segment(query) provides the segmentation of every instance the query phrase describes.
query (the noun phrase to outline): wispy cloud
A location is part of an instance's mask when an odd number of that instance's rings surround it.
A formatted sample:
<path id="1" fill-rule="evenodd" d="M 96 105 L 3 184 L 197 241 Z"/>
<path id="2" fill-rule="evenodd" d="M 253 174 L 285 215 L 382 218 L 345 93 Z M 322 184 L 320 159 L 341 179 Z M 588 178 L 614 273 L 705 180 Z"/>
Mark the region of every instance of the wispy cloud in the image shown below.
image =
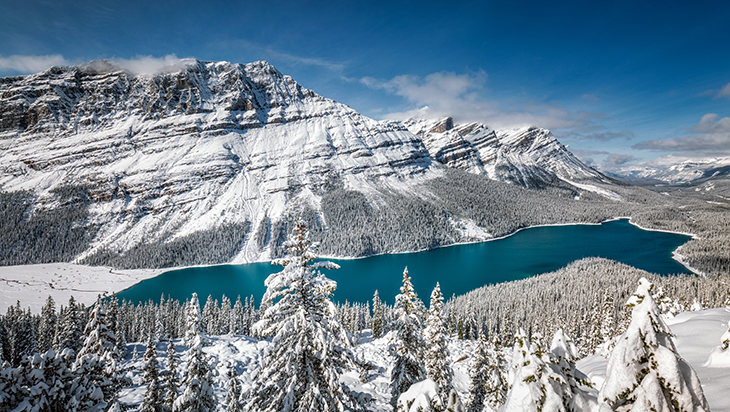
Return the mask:
<path id="1" fill-rule="evenodd" d="M 726 97 L 730 98 L 730 83 L 728 83 L 719 90 L 715 98 Z"/>
<path id="2" fill-rule="evenodd" d="M 606 142 L 619 139 L 629 140 L 635 137 L 634 133 L 628 130 L 623 131 L 615 132 L 608 131 L 596 132 L 581 134 L 575 134 L 571 137 L 582 140 L 590 140 L 597 141 Z"/>
<path id="3" fill-rule="evenodd" d="M 452 72 L 437 72 L 425 76 L 405 75 L 397 76 L 389 80 L 376 79 L 371 77 L 365 77 L 358 80 L 365 86 L 405 98 L 413 107 L 404 111 L 387 113 L 381 117 L 399 120 L 415 117 L 437 118 L 451 116 L 457 121 L 479 121 L 496 128 L 535 126 L 550 128 L 562 128 L 575 126 L 583 123 L 582 114 L 572 113 L 552 105 L 534 101 L 511 107 L 505 107 L 498 102 L 487 98 L 487 72 L 481 71 L 459 74 Z"/>
<path id="4" fill-rule="evenodd" d="M 618 166 L 622 166 L 628 163 L 636 161 L 640 159 L 631 155 L 630 155 L 614 153 L 607 156 L 602 165 L 606 168 L 614 167 Z"/>
<path id="5" fill-rule="evenodd" d="M 674 138 L 653 140 L 637 143 L 631 147 L 640 150 L 649 150 L 659 152 L 671 152 L 677 155 L 688 156 L 707 156 L 730 155 L 730 117 L 722 118 L 718 120 L 717 114 L 711 113 L 703 116 L 698 124 L 689 129 L 693 134 L 689 136 Z"/>
<path id="6" fill-rule="evenodd" d="M 54 66 L 60 66 L 72 64 L 69 61 L 59 54 L 52 55 L 14 55 L 6 57 L 0 56 L 0 71 L 8 71 L 23 74 L 28 74 L 40 72 Z"/>
<path id="7" fill-rule="evenodd" d="M 252 42 L 245 40 L 239 39 L 232 42 L 231 45 L 235 45 L 235 47 L 247 49 L 260 58 L 268 60 L 272 60 L 294 66 L 311 66 L 323 68 L 340 74 L 345 68 L 345 63 L 334 61 L 322 58 L 309 56 L 301 56 L 273 48 L 273 47 Z"/>

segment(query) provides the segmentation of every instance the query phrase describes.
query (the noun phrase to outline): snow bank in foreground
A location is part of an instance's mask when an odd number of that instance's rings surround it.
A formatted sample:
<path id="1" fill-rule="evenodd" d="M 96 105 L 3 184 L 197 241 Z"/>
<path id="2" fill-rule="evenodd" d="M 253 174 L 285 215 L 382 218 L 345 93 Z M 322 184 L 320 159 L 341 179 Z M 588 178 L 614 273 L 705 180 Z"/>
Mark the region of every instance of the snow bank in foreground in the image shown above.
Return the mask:
<path id="1" fill-rule="evenodd" d="M 22 308 L 30 307 L 33 313 L 39 313 L 48 296 L 51 295 L 56 302 L 57 307 L 67 304 L 69 298 L 73 295 L 77 302 L 82 303 L 88 306 L 96 301 L 97 295 L 108 295 L 125 289 L 141 281 L 158 275 L 171 269 L 112 270 L 108 267 L 97 267 L 78 265 L 67 263 L 49 263 L 42 264 L 15 266 L 0 266 L 0 313 L 5 313 L 8 307 L 20 301 Z"/>

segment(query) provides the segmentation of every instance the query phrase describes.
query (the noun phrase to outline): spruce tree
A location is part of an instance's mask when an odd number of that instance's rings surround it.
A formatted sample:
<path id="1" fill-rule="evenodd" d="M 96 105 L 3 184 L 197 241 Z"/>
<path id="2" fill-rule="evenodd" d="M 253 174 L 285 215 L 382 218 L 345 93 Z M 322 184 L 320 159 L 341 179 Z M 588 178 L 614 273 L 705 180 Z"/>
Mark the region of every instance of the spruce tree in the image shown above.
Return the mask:
<path id="1" fill-rule="evenodd" d="M 614 301 L 609 289 L 606 289 L 603 300 L 602 311 L 602 317 L 600 327 L 603 349 L 603 354 L 608 355 L 613 348 L 613 340 L 615 332 L 615 320 L 614 311 L 615 313 Z"/>
<path id="2" fill-rule="evenodd" d="M 61 310 L 61 314 L 58 320 L 56 335 L 54 338 L 54 349 L 56 353 L 60 353 L 67 348 L 73 350 L 76 354 L 80 349 L 82 344 L 81 335 L 81 327 L 79 326 L 80 316 L 79 312 L 80 310 L 73 296 L 71 296 L 68 303 L 68 307 Z"/>
<path id="3" fill-rule="evenodd" d="M 225 403 L 227 408 L 226 412 L 244 412 L 240 399 L 241 395 L 241 384 L 237 377 L 234 369 L 232 365 L 229 365 L 227 376 L 228 376 L 228 381 L 226 384 L 226 396 Z"/>
<path id="4" fill-rule="evenodd" d="M 246 396 L 246 410 L 253 412 L 264 411 L 341 411 L 347 409 L 360 409 L 357 401 L 351 398 L 348 388 L 338 380 L 340 372 L 354 369 L 355 361 L 346 332 L 335 318 L 335 305 L 329 300 L 337 284 L 320 273 L 315 273 L 319 268 L 335 269 L 340 266 L 328 261 L 313 262 L 316 257 L 317 244 L 310 241 L 306 224 L 301 219 L 295 224 L 293 236 L 283 244 L 289 256 L 271 262 L 285 267 L 282 271 L 271 275 L 264 281 L 267 287 L 262 302 L 271 304 L 254 327 L 254 333 L 263 336 L 272 336 L 272 341 L 265 351 L 264 362 Z"/>
<path id="5" fill-rule="evenodd" d="M 564 376 L 552 361 L 549 352 L 544 349 L 540 341 L 539 334 L 535 334 L 533 343 L 526 339 L 521 345 L 526 351 L 521 363 L 512 362 L 516 367 L 513 380 L 501 412 L 523 412 L 558 411 L 565 412 L 570 411 L 565 402 L 571 395 L 570 390 Z"/>
<path id="6" fill-rule="evenodd" d="M 490 344 L 487 340 L 485 335 L 482 333 L 477 343 L 469 370 L 471 379 L 470 392 L 470 400 L 468 408 L 468 412 L 495 411 L 505 402 L 508 385 L 502 369 L 504 366 L 505 362 L 498 347 L 498 338 L 495 337 L 495 343 Z"/>
<path id="7" fill-rule="evenodd" d="M 186 315 L 185 318 L 185 329 L 184 344 L 189 347 L 192 346 L 197 337 L 203 345 L 207 343 L 207 337 L 203 331 L 202 324 L 202 316 L 197 293 L 193 292 L 191 299 L 187 302 L 185 310 Z"/>
<path id="8" fill-rule="evenodd" d="M 175 346 L 171 337 L 167 347 L 167 365 L 168 373 L 166 377 L 165 388 L 166 389 L 164 403 L 167 409 L 171 410 L 175 400 L 178 396 L 177 385 L 178 387 L 177 372 L 177 363 L 175 355 Z"/>
<path id="9" fill-rule="evenodd" d="M 428 378 L 432 379 L 439 387 L 439 394 L 444 405 L 447 404 L 448 396 L 453 389 L 452 381 L 453 379 L 453 372 L 449 361 L 450 355 L 448 348 L 448 334 L 443 306 L 443 297 L 438 282 L 431 295 L 430 306 L 426 321 L 425 336 L 426 347 L 424 359 L 424 362 Z"/>
<path id="10" fill-rule="evenodd" d="M 211 412 L 215 410 L 217 401 L 210 382 L 210 369 L 207 358 L 202 349 L 203 345 L 201 338 L 198 334 L 192 337 L 192 346 L 188 349 L 186 367 L 183 374 L 184 378 L 182 386 L 183 393 L 176 399 L 173 405 L 173 412 Z"/>
<path id="11" fill-rule="evenodd" d="M 382 303 L 379 297 L 378 291 L 376 290 L 373 297 L 373 305 L 372 328 L 372 337 L 377 339 L 382 336 L 384 327 L 383 322 L 384 324 Z"/>
<path id="12" fill-rule="evenodd" d="M 55 307 L 55 302 L 51 296 L 49 295 L 41 311 L 41 316 L 40 323 L 38 327 L 38 351 L 41 353 L 45 353 L 52 348 L 56 328 L 57 318 Z"/>
<path id="13" fill-rule="evenodd" d="M 418 298 L 413 288 L 407 267 L 403 274 L 403 281 L 400 294 L 396 296 L 395 309 L 396 318 L 392 325 L 396 332 L 394 344 L 390 348 L 392 354 L 395 358 L 395 363 L 391 373 L 391 405 L 395 408 L 400 395 L 409 389 L 411 385 L 426 378 L 426 371 L 422 361 L 425 343 L 422 334 L 422 321 L 417 304 Z"/>
<path id="14" fill-rule="evenodd" d="M 162 412 L 164 409 L 162 389 L 159 377 L 159 363 L 156 354 L 156 342 L 151 336 L 148 340 L 144 357 L 144 364 L 143 368 L 144 376 L 144 381 L 147 386 L 143 401 L 140 407 L 140 412 Z"/>
<path id="15" fill-rule="evenodd" d="M 601 411 L 645 411 L 649 410 L 698 412 L 710 410 L 696 374 L 692 367 L 680 357 L 672 340 L 673 336 L 651 295 L 653 284 L 645 278 L 641 278 L 637 290 L 627 303 L 632 309 L 631 321 L 627 329 L 618 341 L 609 358 L 607 369 L 607 377 L 599 394 L 601 405 Z"/>

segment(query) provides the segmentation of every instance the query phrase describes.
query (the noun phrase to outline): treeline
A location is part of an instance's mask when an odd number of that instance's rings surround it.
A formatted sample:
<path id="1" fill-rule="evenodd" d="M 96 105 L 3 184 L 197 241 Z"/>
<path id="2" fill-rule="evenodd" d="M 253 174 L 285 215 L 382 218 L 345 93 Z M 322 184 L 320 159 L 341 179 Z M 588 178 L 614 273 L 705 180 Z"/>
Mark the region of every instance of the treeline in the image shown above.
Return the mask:
<path id="1" fill-rule="evenodd" d="M 665 315 L 671 316 L 682 311 L 716 307 L 730 306 L 730 285 L 716 279 L 692 275 L 660 276 L 617 262 L 600 258 L 587 258 L 575 262 L 554 272 L 543 274 L 520 280 L 482 287 L 450 300 L 447 304 L 447 311 L 457 319 L 456 324 L 467 338 L 473 338 L 482 332 L 488 335 L 498 335 L 503 342 L 511 342 L 519 325 L 530 335 L 537 333 L 543 336 L 551 336 L 560 328 L 573 338 L 581 355 L 592 353 L 611 335 L 623 331 L 629 318 L 625 303 L 633 291 L 638 280 L 643 277 L 655 284 L 654 298 Z"/>
<path id="2" fill-rule="evenodd" d="M 4 192 L 0 190 L 0 245 L 0 266 L 58 262 L 68 262 L 86 249 L 99 228 L 88 224 L 88 206 L 92 202 L 86 186 L 63 186 L 52 190 L 50 194 L 55 208 L 40 210 L 35 207 L 37 203 L 37 195 L 27 191 Z"/>
<path id="3" fill-rule="evenodd" d="M 97 252 L 83 259 L 80 263 L 93 266 L 104 265 L 122 269 L 179 267 L 218 264 L 229 262 L 243 247 L 246 236 L 250 228 L 250 222 L 226 224 L 216 228 L 199 231 L 168 241 L 170 235 L 162 236 L 160 240 L 152 242 L 140 242 L 131 249 L 121 253 L 105 249 Z"/>

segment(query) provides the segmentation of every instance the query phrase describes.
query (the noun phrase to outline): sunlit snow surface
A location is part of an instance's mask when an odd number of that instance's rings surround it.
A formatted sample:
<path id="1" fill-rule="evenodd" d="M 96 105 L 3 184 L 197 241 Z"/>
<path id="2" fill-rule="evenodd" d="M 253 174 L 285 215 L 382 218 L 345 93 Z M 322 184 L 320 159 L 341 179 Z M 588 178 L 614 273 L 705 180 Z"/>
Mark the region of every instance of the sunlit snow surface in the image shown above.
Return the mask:
<path id="1" fill-rule="evenodd" d="M 730 368 L 709 368 L 703 366 L 712 350 L 720 344 L 720 338 L 727 329 L 727 324 L 730 319 L 730 311 L 726 309 L 711 309 L 697 312 L 685 312 L 667 322 L 675 335 L 675 342 L 679 352 L 692 366 L 698 374 L 712 411 L 730 411 L 730 398 L 727 394 L 730 387 Z M 214 375 L 213 380 L 220 411 L 224 410 L 226 376 L 229 367 L 234 368 L 242 382 L 244 391 L 250 386 L 256 369 L 262 360 L 262 354 L 267 342 L 244 337 L 211 337 L 212 343 L 203 350 L 209 355 Z M 375 400 L 367 405 L 370 411 L 390 411 L 390 371 L 393 362 L 386 349 L 392 338 L 389 334 L 379 339 L 370 339 L 368 331 L 355 348 L 356 355 L 372 364 L 367 383 L 360 383 L 357 371 L 351 371 L 340 378 L 354 390 L 371 395 Z M 469 376 L 468 369 L 474 345 L 469 341 L 452 340 L 449 346 L 454 373 L 454 386 L 464 402 L 468 401 Z M 138 404 L 142 401 L 145 389 L 142 383 L 142 360 L 131 361 L 132 350 L 135 346 L 141 360 L 145 347 L 143 343 L 128 344 L 129 353 L 125 362 L 121 365 L 133 379 L 134 385 L 123 390 L 120 398 L 121 402 L 130 405 Z M 599 388 L 605 377 L 606 359 L 599 355 L 591 355 L 578 362 L 578 368 L 590 376 Z M 158 360 L 161 365 L 166 365 L 166 342 L 158 345 Z M 182 360 L 185 348 L 180 340 L 176 340 L 178 357 Z"/>
<path id="2" fill-rule="evenodd" d="M 0 313 L 5 313 L 8 307 L 19 301 L 23 309 L 30 307 L 32 313 L 40 313 L 41 309 L 49 295 L 55 300 L 57 309 L 62 305 L 66 305 L 72 294 L 76 301 L 88 306 L 96 301 L 98 295 L 108 295 L 125 289 L 141 281 L 158 275 L 167 269 L 112 270 L 108 267 L 94 267 L 78 265 L 67 263 L 49 263 L 45 264 L 14 266 L 0 266 Z"/>

